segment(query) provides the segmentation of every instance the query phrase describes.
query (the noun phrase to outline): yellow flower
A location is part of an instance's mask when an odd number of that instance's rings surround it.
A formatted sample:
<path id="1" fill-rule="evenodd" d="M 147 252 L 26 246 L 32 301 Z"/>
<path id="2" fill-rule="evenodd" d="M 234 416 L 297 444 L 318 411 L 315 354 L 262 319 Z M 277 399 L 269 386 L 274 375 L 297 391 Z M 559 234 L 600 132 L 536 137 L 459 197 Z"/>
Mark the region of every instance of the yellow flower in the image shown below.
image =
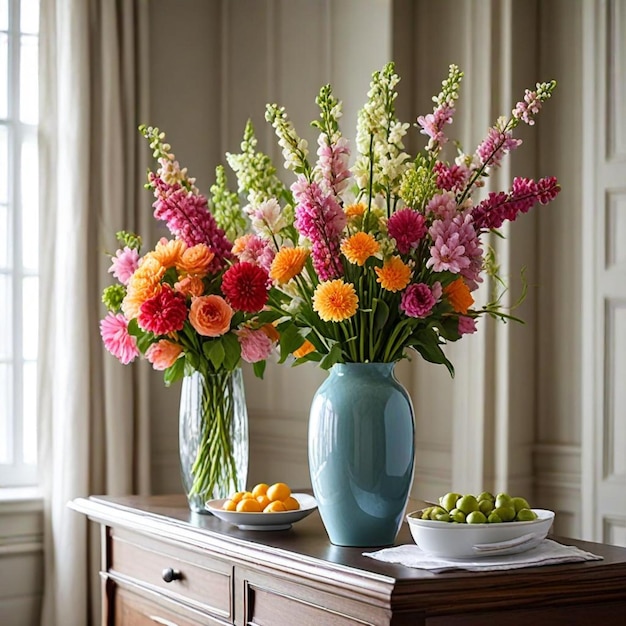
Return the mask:
<path id="1" fill-rule="evenodd" d="M 379 244 L 371 234 L 360 231 L 343 241 L 341 248 L 341 252 L 345 255 L 349 262 L 363 267 L 366 260 L 379 252 L 380 248 Z"/>
<path id="2" fill-rule="evenodd" d="M 325 321 L 329 321 L 340 322 L 353 316 L 356 312 L 358 308 L 358 297 L 353 285 L 345 283 L 340 279 L 329 281 L 321 283 L 316 287 L 313 298 L 313 309 L 318 313 L 320 318 Z"/>
<path id="3" fill-rule="evenodd" d="M 129 280 L 127 287 L 127 293 L 122 304 L 122 309 L 125 316 L 129 319 L 137 317 L 141 306 L 144 302 L 158 294 L 161 290 L 162 286 L 160 281 L 165 273 L 166 269 L 159 261 L 148 254 L 142 260 L 139 266 Z"/>
<path id="4" fill-rule="evenodd" d="M 269 274 L 270 278 L 280 284 L 286 283 L 301 272 L 309 254 L 308 250 L 300 247 L 294 248 L 282 248 L 276 255 L 271 265 Z"/>
<path id="5" fill-rule="evenodd" d="M 474 302 L 469 289 L 465 282 L 462 278 L 458 278 L 453 282 L 445 287 L 443 290 L 454 311 L 462 314 L 466 314 L 468 309 Z"/>
<path id="6" fill-rule="evenodd" d="M 356 203 L 345 207 L 344 212 L 348 218 L 353 217 L 362 217 L 366 210 L 365 204 L 361 203 Z"/>
<path id="7" fill-rule="evenodd" d="M 301 358 L 305 356 L 310 353 L 315 351 L 315 347 L 309 340 L 305 340 L 303 344 L 298 349 L 293 352 L 293 356 L 296 358 Z"/>
<path id="8" fill-rule="evenodd" d="M 394 292 L 403 290 L 407 286 L 410 281 L 411 275 L 411 268 L 407 265 L 397 256 L 393 256 L 385 262 L 382 268 L 376 267 L 375 270 L 378 277 L 377 280 L 385 290 Z"/>

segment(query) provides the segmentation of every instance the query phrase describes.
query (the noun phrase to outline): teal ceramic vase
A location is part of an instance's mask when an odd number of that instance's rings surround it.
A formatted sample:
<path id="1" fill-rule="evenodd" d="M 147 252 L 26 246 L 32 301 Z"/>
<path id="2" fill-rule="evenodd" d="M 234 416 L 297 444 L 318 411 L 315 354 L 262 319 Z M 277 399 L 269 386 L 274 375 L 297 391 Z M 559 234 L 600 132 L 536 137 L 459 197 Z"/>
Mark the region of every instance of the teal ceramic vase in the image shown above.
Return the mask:
<path id="1" fill-rule="evenodd" d="M 313 490 L 322 520 L 332 543 L 339 546 L 368 547 L 392 545 L 402 522 L 413 478 L 415 449 L 413 407 L 407 391 L 394 376 L 395 363 L 358 363 L 333 365 L 328 377 L 316 392 L 311 405 L 308 436 L 309 466 Z"/>

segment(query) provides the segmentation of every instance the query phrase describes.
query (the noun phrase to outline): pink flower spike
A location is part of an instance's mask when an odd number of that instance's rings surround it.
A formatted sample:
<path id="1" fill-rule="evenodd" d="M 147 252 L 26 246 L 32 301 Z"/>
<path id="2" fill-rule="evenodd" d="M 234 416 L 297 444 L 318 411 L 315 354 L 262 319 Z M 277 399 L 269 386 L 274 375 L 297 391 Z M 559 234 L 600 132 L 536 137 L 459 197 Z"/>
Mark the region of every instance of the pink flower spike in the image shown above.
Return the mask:
<path id="1" fill-rule="evenodd" d="M 131 362 L 140 354 L 137 346 L 136 339 L 128 333 L 128 322 L 122 313 L 117 314 L 109 313 L 100 323 L 100 332 L 105 348 L 123 364 L 125 365 Z"/>
<path id="2" fill-rule="evenodd" d="M 125 285 L 127 285 L 130 278 L 137 268 L 139 263 L 139 253 L 136 249 L 132 249 L 128 247 L 124 247 L 123 249 L 117 249 L 115 257 L 112 257 L 112 263 L 108 271 L 113 274 L 115 278 Z"/>

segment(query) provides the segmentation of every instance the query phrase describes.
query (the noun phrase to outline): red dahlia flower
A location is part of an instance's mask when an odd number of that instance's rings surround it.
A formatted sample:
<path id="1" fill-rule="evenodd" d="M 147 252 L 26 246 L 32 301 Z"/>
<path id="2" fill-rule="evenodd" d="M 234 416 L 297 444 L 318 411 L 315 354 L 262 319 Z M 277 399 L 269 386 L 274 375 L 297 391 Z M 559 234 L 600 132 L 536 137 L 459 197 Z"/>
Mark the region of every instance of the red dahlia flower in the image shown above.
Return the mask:
<path id="1" fill-rule="evenodd" d="M 230 305 L 235 309 L 250 313 L 258 312 L 263 309 L 268 299 L 268 272 L 261 267 L 248 262 L 241 262 L 232 266 L 224 273 L 222 281 L 222 291 Z"/>
<path id="2" fill-rule="evenodd" d="M 184 296 L 173 290 L 169 285 L 165 284 L 160 292 L 155 296 L 146 301 L 141 306 L 138 318 L 138 323 L 141 328 L 146 331 L 152 332 L 157 335 L 163 335 L 173 332 L 182 330 L 185 321 L 187 317 L 187 309 Z"/>

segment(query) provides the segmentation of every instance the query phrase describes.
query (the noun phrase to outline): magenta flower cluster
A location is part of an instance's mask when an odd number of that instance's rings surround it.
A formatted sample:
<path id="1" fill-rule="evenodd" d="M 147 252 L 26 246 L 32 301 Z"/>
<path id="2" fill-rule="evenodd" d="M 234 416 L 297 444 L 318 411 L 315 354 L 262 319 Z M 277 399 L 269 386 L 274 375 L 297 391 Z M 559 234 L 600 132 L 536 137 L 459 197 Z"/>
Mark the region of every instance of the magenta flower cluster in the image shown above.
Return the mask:
<path id="1" fill-rule="evenodd" d="M 514 221 L 520 213 L 526 213 L 537 203 L 545 205 L 555 198 L 560 190 L 556 177 L 546 177 L 537 181 L 527 178 L 515 177 L 510 192 L 493 192 L 473 210 L 474 227 L 478 230 L 498 229 L 505 221 Z"/>
<path id="2" fill-rule="evenodd" d="M 332 193 L 325 193 L 317 182 L 308 182 L 304 176 L 300 176 L 291 188 L 297 205 L 295 212 L 295 226 L 299 233 L 311 241 L 311 256 L 314 268 L 321 282 L 343 276 L 343 269 L 340 259 L 340 245 L 343 235 L 343 230 L 347 222 L 347 218 L 341 206 Z"/>
<path id="3" fill-rule="evenodd" d="M 160 177 L 151 172 L 148 179 L 153 186 L 156 200 L 153 204 L 155 218 L 166 222 L 168 228 L 173 235 L 181 239 L 190 247 L 201 243 L 209 246 L 215 255 L 210 268 L 212 273 L 224 268 L 227 260 L 232 258 L 232 243 L 228 241 L 223 230 L 217 226 L 215 219 L 209 210 L 207 200 L 203 195 L 191 193 L 178 183 L 170 184 L 166 182 Z"/>

